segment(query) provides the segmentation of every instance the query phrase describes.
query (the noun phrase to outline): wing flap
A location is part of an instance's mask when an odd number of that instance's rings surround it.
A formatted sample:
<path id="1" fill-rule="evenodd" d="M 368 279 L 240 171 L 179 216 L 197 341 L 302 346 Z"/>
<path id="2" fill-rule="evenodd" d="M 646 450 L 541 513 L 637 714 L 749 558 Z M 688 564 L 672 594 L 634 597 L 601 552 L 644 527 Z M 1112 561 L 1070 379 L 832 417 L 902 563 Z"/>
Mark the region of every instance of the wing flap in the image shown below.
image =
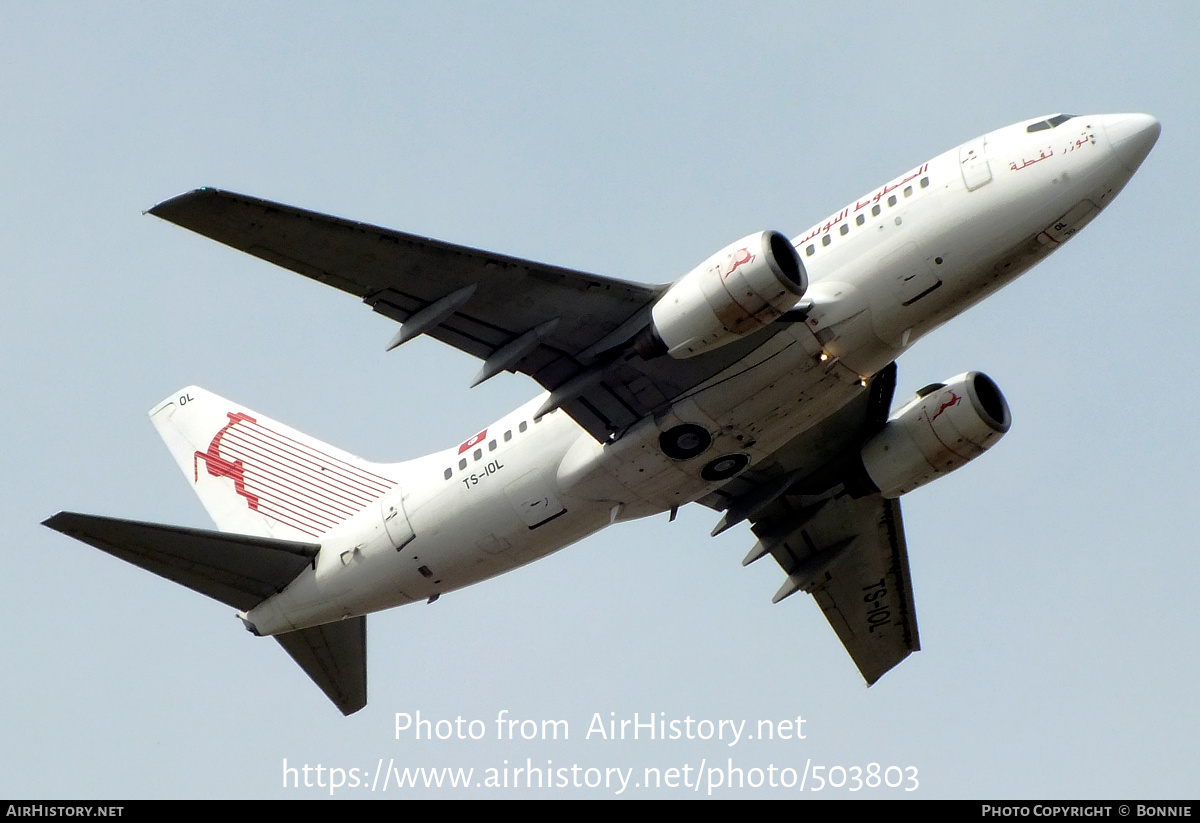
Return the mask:
<path id="1" fill-rule="evenodd" d="M 366 639 L 366 617 L 362 616 L 274 636 L 281 646 L 330 699 L 344 715 L 350 715 L 364 707 L 367 702 Z"/>
<path id="2" fill-rule="evenodd" d="M 252 608 L 290 583 L 316 556 L 320 545 L 66 512 L 61 512 L 44 521 L 44 525 L 160 576 L 243 611 Z"/>

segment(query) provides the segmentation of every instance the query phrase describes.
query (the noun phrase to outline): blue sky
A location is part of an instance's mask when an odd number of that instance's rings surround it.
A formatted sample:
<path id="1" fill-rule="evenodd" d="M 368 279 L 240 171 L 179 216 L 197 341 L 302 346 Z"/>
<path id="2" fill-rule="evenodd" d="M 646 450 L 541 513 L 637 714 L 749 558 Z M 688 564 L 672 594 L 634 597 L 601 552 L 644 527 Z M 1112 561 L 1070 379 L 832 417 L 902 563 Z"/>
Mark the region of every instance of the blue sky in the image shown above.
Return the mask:
<path id="1" fill-rule="evenodd" d="M 486 769 L 526 764 L 607 768 L 863 766 L 916 767 L 919 797 L 1195 797 L 1196 700 L 1194 462 L 1197 231 L 1193 228 L 1198 14 L 1193 5 L 1052 5 L 856 4 L 610 4 L 590 11 L 564 4 L 196 4 L 17 3 L 0 6 L 6 69 L 0 86 L 3 301 L 4 521 L 9 533 L 0 604 L 5 623 L 0 794 L 43 797 L 327 797 L 328 789 L 284 789 L 282 763 L 374 771 L 378 764 Z M 394 326 L 348 297 L 140 214 L 181 191 L 207 184 L 464 244 L 642 282 L 670 282 L 734 238 L 769 227 L 795 235 L 860 193 L 969 138 L 1014 121 L 1060 112 L 1147 111 L 1164 123 L 1159 143 L 1124 193 L 1073 242 L 1019 281 L 933 334 L 900 360 L 898 396 L 967 369 L 986 370 L 1006 392 L 1015 420 L 1011 434 L 983 459 L 903 500 L 923 649 L 868 691 L 815 604 L 801 595 L 771 606 L 782 573 L 767 563 L 739 566 L 752 538 L 745 526 L 708 538 L 717 514 L 700 508 L 613 528 L 529 567 L 439 600 L 370 617 L 370 706 L 343 719 L 274 642 L 250 637 L 226 608 L 39 526 L 60 508 L 209 528 L 144 413 L 177 388 L 193 382 L 371 460 L 400 460 L 460 442 L 538 391 L 525 377 L 503 376 L 468 391 L 476 362 L 424 338 L 385 354 Z M 591 719 L 663 713 L 667 719 L 805 720 L 803 741 L 585 740 Z M 483 721 L 491 734 L 479 741 L 419 741 L 393 732 L 396 712 Z M 504 709 L 510 718 L 569 721 L 569 741 L 496 741 L 494 719 Z M 598 789 L 418 791 L 411 796 L 613 796 Z M 641 789 L 634 796 L 689 796 L 690 789 Z M 758 788 L 739 795 L 797 797 L 796 790 Z M 338 796 L 400 796 L 345 788 Z"/>

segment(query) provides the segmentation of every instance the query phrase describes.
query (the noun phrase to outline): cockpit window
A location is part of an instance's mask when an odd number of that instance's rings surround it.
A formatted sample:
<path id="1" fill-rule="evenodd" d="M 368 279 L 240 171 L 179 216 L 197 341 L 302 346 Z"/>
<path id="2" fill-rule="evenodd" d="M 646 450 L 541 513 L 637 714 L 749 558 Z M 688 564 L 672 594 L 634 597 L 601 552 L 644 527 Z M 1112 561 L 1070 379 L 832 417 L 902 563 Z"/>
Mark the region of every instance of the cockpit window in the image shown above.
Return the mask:
<path id="1" fill-rule="evenodd" d="M 1046 120 L 1040 121 L 1027 127 L 1027 133 L 1031 133 L 1054 128 L 1071 119 L 1076 116 L 1071 114 L 1060 114 Z"/>

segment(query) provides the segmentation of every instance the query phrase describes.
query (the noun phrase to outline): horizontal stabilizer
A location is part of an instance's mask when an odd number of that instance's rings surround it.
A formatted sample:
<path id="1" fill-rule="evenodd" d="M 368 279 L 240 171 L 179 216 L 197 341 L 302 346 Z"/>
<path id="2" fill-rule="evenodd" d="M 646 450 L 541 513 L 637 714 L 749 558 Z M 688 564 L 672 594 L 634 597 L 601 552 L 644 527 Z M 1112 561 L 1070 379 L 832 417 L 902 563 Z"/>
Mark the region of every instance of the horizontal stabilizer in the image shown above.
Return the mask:
<path id="1" fill-rule="evenodd" d="M 367 703 L 366 682 L 366 617 L 362 616 L 277 635 L 276 640 L 333 702 L 344 715 L 349 715 L 363 708 Z"/>
<path id="2" fill-rule="evenodd" d="M 249 610 L 288 585 L 316 556 L 320 545 L 73 513 L 61 512 L 44 521 L 44 525 L 102 550 L 119 558 L 240 610 Z"/>

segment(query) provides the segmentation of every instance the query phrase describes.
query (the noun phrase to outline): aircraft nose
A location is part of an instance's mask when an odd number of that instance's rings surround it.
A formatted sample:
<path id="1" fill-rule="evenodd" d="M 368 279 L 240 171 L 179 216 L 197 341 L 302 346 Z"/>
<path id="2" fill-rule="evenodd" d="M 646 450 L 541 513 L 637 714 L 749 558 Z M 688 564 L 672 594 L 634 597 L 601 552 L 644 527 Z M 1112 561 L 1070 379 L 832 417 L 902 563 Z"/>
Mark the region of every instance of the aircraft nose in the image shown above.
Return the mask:
<path id="1" fill-rule="evenodd" d="M 1124 166 L 1132 173 L 1136 171 L 1157 141 L 1161 130 L 1161 125 L 1157 119 L 1147 114 L 1119 114 L 1103 116 L 1103 125 L 1105 132 L 1114 151 Z"/>

